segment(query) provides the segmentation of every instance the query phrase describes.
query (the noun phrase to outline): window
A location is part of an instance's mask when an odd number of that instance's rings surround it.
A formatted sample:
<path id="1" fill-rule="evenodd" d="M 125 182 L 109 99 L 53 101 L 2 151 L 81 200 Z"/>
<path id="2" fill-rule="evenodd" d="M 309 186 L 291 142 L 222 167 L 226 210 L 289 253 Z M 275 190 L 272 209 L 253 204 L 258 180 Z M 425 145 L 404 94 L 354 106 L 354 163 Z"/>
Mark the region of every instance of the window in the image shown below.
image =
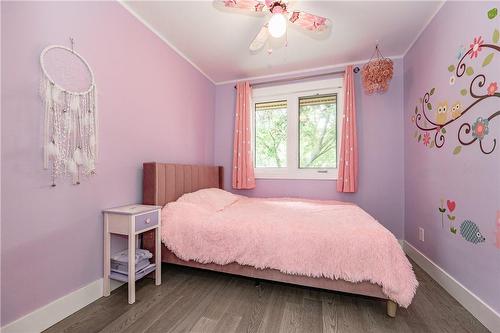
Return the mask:
<path id="1" fill-rule="evenodd" d="M 279 167 L 287 167 L 287 153 L 286 149 L 287 133 L 287 100 L 282 101 L 255 103 L 255 164 L 257 168 Z"/>
<path id="2" fill-rule="evenodd" d="M 253 153 L 256 178 L 313 179 L 337 179 L 337 159 L 339 146 L 340 128 L 342 114 L 342 79 L 332 79 L 312 82 L 297 83 L 280 86 L 253 89 L 252 136 Z"/>

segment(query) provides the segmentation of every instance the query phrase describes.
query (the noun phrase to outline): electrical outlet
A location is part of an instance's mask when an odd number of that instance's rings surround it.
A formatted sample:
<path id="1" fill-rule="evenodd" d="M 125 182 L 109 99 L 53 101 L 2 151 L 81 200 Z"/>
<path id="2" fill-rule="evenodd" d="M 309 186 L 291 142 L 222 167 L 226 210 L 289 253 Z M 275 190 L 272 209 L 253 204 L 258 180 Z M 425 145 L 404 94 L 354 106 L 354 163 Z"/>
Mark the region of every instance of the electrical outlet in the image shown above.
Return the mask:
<path id="1" fill-rule="evenodd" d="M 424 228 L 420 227 L 418 229 L 418 236 L 420 241 L 424 242 L 425 237 L 424 236 Z"/>

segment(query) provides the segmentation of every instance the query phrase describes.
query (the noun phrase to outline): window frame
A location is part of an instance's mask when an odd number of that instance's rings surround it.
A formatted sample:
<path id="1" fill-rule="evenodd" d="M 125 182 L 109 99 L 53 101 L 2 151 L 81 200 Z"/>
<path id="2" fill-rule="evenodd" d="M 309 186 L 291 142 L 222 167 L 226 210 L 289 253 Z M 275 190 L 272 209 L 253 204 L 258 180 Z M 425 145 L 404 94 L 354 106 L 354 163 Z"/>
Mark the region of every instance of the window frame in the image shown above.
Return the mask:
<path id="1" fill-rule="evenodd" d="M 251 132 L 252 156 L 254 163 L 254 170 L 255 178 L 260 179 L 311 179 L 334 180 L 338 179 L 338 169 L 342 127 L 344 95 L 343 94 L 343 78 L 334 78 L 321 80 L 296 83 L 291 83 L 277 86 L 254 88 L 252 92 L 251 109 Z M 337 168 L 299 168 L 299 98 L 318 95 L 326 95 L 328 94 L 336 94 L 337 102 L 336 112 L 337 140 L 336 144 L 337 152 L 336 158 Z M 277 168 L 260 168 L 256 167 L 255 146 L 255 107 L 257 103 L 274 101 L 287 100 L 287 167 Z"/>

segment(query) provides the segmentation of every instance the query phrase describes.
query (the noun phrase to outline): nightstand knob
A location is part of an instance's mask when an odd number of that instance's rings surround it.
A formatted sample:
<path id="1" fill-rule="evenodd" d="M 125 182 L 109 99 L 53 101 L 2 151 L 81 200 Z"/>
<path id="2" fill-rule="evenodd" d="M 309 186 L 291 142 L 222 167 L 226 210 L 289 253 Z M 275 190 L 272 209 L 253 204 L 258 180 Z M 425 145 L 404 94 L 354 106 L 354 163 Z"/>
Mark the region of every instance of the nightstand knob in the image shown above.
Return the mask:
<path id="1" fill-rule="evenodd" d="M 145 223 L 147 224 L 151 223 L 151 219 L 150 218 L 146 218 Z"/>

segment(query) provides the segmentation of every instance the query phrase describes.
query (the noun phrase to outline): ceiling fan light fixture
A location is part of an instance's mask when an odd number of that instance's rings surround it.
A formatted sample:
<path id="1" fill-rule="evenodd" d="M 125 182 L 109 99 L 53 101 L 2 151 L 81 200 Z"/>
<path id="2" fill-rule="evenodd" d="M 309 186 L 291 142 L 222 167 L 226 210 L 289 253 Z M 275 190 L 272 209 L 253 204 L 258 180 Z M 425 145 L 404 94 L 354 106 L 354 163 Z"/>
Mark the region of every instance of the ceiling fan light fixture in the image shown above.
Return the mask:
<path id="1" fill-rule="evenodd" d="M 283 36 L 285 34 L 287 27 L 287 21 L 284 15 L 280 13 L 274 13 L 269 21 L 268 28 L 270 35 L 275 38 L 279 38 Z"/>

